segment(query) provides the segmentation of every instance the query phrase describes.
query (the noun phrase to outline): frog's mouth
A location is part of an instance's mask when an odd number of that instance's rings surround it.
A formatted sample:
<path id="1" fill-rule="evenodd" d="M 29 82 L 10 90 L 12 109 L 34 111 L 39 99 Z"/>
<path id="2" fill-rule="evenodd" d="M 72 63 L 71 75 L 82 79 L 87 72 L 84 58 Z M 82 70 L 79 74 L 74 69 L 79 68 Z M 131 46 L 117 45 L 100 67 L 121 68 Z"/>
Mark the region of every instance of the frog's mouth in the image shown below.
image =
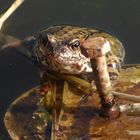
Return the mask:
<path id="1" fill-rule="evenodd" d="M 63 49 L 65 48 L 58 50 L 56 50 L 58 51 L 54 53 L 54 60 L 55 66 L 56 64 L 58 68 L 59 67 L 61 71 L 59 72 L 64 73 L 78 74 L 83 73 L 92 72 L 92 68 L 91 67 L 89 58 L 88 58 L 81 54 L 82 53 L 78 51 L 74 51 L 67 49 Z"/>

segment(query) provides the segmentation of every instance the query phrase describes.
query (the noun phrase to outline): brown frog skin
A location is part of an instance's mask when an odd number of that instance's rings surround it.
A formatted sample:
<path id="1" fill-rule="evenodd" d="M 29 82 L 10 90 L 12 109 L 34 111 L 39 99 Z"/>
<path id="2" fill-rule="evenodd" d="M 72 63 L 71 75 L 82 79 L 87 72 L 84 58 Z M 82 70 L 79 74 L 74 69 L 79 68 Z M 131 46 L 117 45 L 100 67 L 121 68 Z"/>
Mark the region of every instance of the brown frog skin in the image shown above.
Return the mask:
<path id="1" fill-rule="evenodd" d="M 116 79 L 117 76 L 118 78 L 118 73 L 121 67 L 121 62 L 123 61 L 124 55 L 124 51 L 125 53 L 123 46 L 120 41 L 116 38 L 104 32 L 94 29 L 81 27 L 73 26 L 61 25 L 59 26 L 53 26 L 46 29 L 33 36 L 32 39 L 35 41 L 33 46 L 31 50 L 33 58 L 39 64 L 47 71 L 47 70 L 51 70 L 59 73 L 72 74 L 76 74 L 80 75 L 90 73 L 92 72 L 91 64 L 90 63 L 90 59 L 86 55 L 82 49 L 81 50 L 83 42 L 86 40 L 90 37 L 94 38 L 95 37 L 102 37 L 106 39 L 110 44 L 111 48 L 110 52 L 106 54 L 106 57 L 108 69 L 110 76 L 112 79 Z"/>

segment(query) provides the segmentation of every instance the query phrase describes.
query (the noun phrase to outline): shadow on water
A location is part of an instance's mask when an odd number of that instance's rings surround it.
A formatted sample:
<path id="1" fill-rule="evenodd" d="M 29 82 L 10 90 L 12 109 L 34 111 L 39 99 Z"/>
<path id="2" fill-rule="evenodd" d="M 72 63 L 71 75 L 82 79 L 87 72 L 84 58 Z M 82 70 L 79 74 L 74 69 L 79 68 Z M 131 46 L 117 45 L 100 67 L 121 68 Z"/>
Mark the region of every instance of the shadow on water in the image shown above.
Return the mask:
<path id="1" fill-rule="evenodd" d="M 44 28 L 48 27 L 52 25 L 65 24 L 79 25 L 83 26 L 100 28 L 108 32 L 117 37 L 121 40 L 124 45 L 126 49 L 126 62 L 131 63 L 139 63 L 139 44 L 140 22 L 140 0 L 120 0 L 114 1 L 110 0 L 106 1 L 102 0 L 76 0 L 78 1 L 73 0 L 67 1 L 63 0 L 59 1 L 55 0 L 43 0 L 41 1 L 27 0 L 7 21 L 4 26 L 3 31 L 5 34 L 9 34 L 19 38 L 24 38 L 27 36 L 31 35 Z M 0 53 L 0 107 L 0 132 L 4 133 L 4 127 L 3 120 L 4 114 L 7 108 L 12 101 L 22 93 L 27 90 L 36 85 L 39 84 L 38 71 L 36 68 L 18 54 L 12 51 Z M 0 12 L 2 12 L 15 0 L 1 0 L 0 5 Z"/>

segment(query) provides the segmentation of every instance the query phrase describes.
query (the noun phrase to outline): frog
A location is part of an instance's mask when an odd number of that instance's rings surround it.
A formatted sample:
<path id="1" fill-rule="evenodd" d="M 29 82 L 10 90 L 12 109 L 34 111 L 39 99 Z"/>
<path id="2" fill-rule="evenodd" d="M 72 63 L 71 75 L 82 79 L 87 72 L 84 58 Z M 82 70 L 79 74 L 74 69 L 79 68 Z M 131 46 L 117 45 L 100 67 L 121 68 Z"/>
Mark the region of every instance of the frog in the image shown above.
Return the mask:
<path id="1" fill-rule="evenodd" d="M 87 51 L 84 47 L 86 41 L 91 39 L 93 40 L 97 38 L 105 39 L 105 45 L 109 45 L 111 49 L 105 55 L 106 60 L 107 68 L 111 82 L 111 86 L 114 86 L 118 79 L 120 74 L 119 74 L 121 70 L 121 66 L 123 63 L 125 52 L 124 48 L 121 42 L 115 37 L 103 31 L 96 29 L 88 28 L 79 26 L 62 25 L 52 26 L 29 37 L 21 41 L 15 39 L 15 43 L 10 43 L 2 48 L 7 48 L 12 47 L 17 49 L 20 53 L 24 54 L 31 60 L 33 64 L 40 68 L 40 71 L 43 72 L 43 76 L 45 76 L 46 81 L 46 75 L 51 78 L 55 81 L 57 79 L 69 82 L 71 78 L 73 81 L 69 83 L 71 83 L 79 80 L 77 88 L 79 88 L 79 85 L 82 85 L 82 83 L 89 87 L 83 91 L 89 93 L 95 84 L 94 80 L 96 75 L 93 74 L 94 72 L 92 68 L 90 57 L 88 56 Z M 42 110 L 42 104 L 44 105 L 44 100 L 42 101 L 44 98 L 44 95 L 40 97 L 40 94 L 36 96 L 32 96 L 34 90 L 29 91 L 27 95 L 24 94 L 23 97 L 18 98 L 13 104 L 10 108 L 11 109 L 21 101 L 25 104 L 25 96 L 35 98 L 35 105 L 37 100 L 39 105 L 39 110 L 35 110 L 33 114 L 34 121 L 37 122 L 39 117 L 41 123 L 32 130 L 33 132 L 37 132 L 36 137 L 45 137 L 44 133 L 39 134 L 45 131 L 46 127 L 47 121 L 48 116 L 52 116 L 47 111 L 46 113 L 44 107 Z M 46 96 L 50 95 L 49 87 L 47 82 L 47 87 L 43 88 L 43 92 L 47 92 Z M 59 128 L 57 133 L 58 137 L 62 137 Z M 12 118 L 8 116 L 10 111 L 7 112 L 6 119 L 7 117 Z M 5 120 L 6 124 L 9 123 Z M 42 85 L 40 88 L 42 91 Z M 81 78 L 78 80 L 76 78 Z M 75 81 L 73 79 L 75 78 Z M 59 114 L 58 119 L 60 115 Z M 52 98 L 51 100 L 52 103 Z M 61 113 L 61 108 L 60 111 Z"/>
<path id="2" fill-rule="evenodd" d="M 109 78 L 107 79 L 111 80 L 112 86 L 118 78 L 119 76 L 119 72 L 121 68 L 121 65 L 123 61 L 125 52 L 124 48 L 121 42 L 116 38 L 100 30 L 81 27 L 75 26 L 62 25 L 60 26 L 53 26 L 33 36 L 31 40 L 33 39 L 34 41 L 34 45 L 31 51 L 33 59 L 46 71 L 54 71 L 58 73 L 76 75 L 80 76 L 83 78 L 84 77 L 89 80 L 90 82 L 95 81 L 94 86 L 96 82 L 97 73 L 95 76 L 92 66 L 89 55 L 86 52 L 88 51 L 84 48 L 87 47 L 90 39 L 93 43 L 95 39 L 95 45 L 98 52 L 99 50 L 99 46 L 108 46 L 111 48 L 105 55 L 107 70 L 103 75 L 99 73 L 99 77 L 102 79 L 99 83 L 102 81 L 105 81 L 104 76 L 105 78 L 108 72 L 109 74 Z M 104 89 L 102 88 L 104 87 L 98 87 L 98 83 L 97 86 L 99 90 L 99 93 L 101 97 L 101 101 L 103 106 L 113 106 L 114 102 L 114 97 L 110 94 L 109 96 L 104 93 L 100 93 L 100 88 Z M 92 45 L 88 48 L 90 48 L 89 52 L 91 53 L 93 49 L 93 45 Z M 104 69 L 103 66 L 98 66 L 98 68 Z M 90 72 L 90 79 L 89 77 L 87 78 L 87 74 L 89 74 Z M 94 53 L 92 57 L 96 57 Z M 101 42 L 105 42 L 102 45 Z M 97 45 L 98 43 L 99 45 L 98 47 Z M 107 84 L 106 81 L 105 84 Z M 105 96 L 107 97 L 102 97 Z"/>
<path id="3" fill-rule="evenodd" d="M 76 75 L 80 75 L 93 72 L 92 71 L 92 70 L 90 62 L 89 57 L 85 55 L 81 48 L 84 43 L 88 38 L 93 37 L 93 39 L 96 37 L 102 37 L 108 40 L 110 44 L 111 48 L 110 52 L 106 54 L 107 63 L 108 69 L 110 68 L 119 71 L 124 58 L 125 52 L 124 48 L 121 42 L 116 38 L 111 35 L 100 30 L 89 28 L 74 26 L 62 25 L 58 25 L 60 26 L 53 26 L 46 29 L 30 37 L 29 37 L 22 41 L 17 40 L 19 39 L 11 38 L 10 43 L 6 43 L 8 44 L 2 46 L 1 49 L 2 50 L 6 48 L 13 47 L 17 49 L 22 53 L 30 58 L 34 64 L 38 65 L 42 68 L 46 70 L 51 70 L 60 73 L 71 74 Z M 3 38 L 2 34 L 0 38 Z M 11 41 L 12 39 L 15 41 Z M 116 71 L 116 75 L 118 75 L 117 73 Z M 20 47 L 18 46 L 21 45 Z M 115 76 L 115 71 L 114 74 Z"/>
<path id="4" fill-rule="evenodd" d="M 84 41 L 91 37 L 95 38 L 96 36 L 106 38 L 109 42 L 111 47 L 111 51 L 107 54 L 106 55 L 108 68 L 108 70 L 110 66 L 112 69 L 116 69 L 118 72 L 121 67 L 121 64 L 124 58 L 124 54 L 125 54 L 124 48 L 121 42 L 116 38 L 102 31 L 90 28 L 79 27 L 77 26 L 59 25 L 61 26 L 53 26 L 48 28 L 33 36 L 34 37 L 30 40 L 34 39 L 34 45 L 31 51 L 33 59 L 39 64 L 41 64 L 43 68 L 61 73 L 78 75 L 82 74 L 91 73 L 92 71 L 91 65 L 88 56 L 85 56 L 81 49 L 82 44 L 84 44 Z"/>

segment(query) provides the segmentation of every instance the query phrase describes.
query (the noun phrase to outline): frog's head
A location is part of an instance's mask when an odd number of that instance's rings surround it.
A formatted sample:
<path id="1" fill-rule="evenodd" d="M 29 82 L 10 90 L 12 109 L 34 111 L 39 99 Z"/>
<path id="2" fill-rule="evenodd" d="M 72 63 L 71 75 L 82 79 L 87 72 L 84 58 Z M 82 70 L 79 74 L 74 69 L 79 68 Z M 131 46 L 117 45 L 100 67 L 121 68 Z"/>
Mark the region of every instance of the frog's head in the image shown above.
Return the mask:
<path id="1" fill-rule="evenodd" d="M 88 45 L 93 44 L 97 45 L 93 42 L 96 42 L 100 45 L 100 43 L 96 39 L 101 37 L 101 38 L 105 39 L 105 45 L 106 44 L 110 45 L 111 49 L 111 51 L 110 52 L 106 54 L 106 58 L 109 71 L 110 71 L 111 75 L 117 74 L 118 70 L 120 67 L 120 63 L 122 60 L 124 55 L 123 47 L 119 40 L 105 33 L 100 32 L 96 30 L 89 29 L 80 27 L 68 26 L 58 26 L 56 27 L 52 27 L 48 29 L 43 31 L 37 35 L 33 36 L 36 38 L 36 42 L 33 49 L 33 55 L 36 60 L 37 58 L 37 62 L 46 68 L 44 69 L 56 71 L 61 73 L 76 74 L 82 74 L 90 72 L 92 72 L 92 70 L 89 57 L 85 51 L 84 53 L 83 45 L 85 49 Z M 107 40 L 108 43 L 106 43 Z M 91 48 L 92 50 L 92 45 Z"/>
<path id="2" fill-rule="evenodd" d="M 60 72 L 61 73 L 66 73 L 77 74 L 82 73 L 91 72 L 92 70 L 90 66 L 90 62 L 89 58 L 82 54 L 80 49 L 82 44 L 80 39 L 68 37 L 63 39 L 57 38 L 57 36 L 50 34 L 48 34 L 44 36 L 40 36 L 38 42 L 34 48 L 34 53 L 37 58 L 39 63 L 40 63 L 48 69 Z"/>

